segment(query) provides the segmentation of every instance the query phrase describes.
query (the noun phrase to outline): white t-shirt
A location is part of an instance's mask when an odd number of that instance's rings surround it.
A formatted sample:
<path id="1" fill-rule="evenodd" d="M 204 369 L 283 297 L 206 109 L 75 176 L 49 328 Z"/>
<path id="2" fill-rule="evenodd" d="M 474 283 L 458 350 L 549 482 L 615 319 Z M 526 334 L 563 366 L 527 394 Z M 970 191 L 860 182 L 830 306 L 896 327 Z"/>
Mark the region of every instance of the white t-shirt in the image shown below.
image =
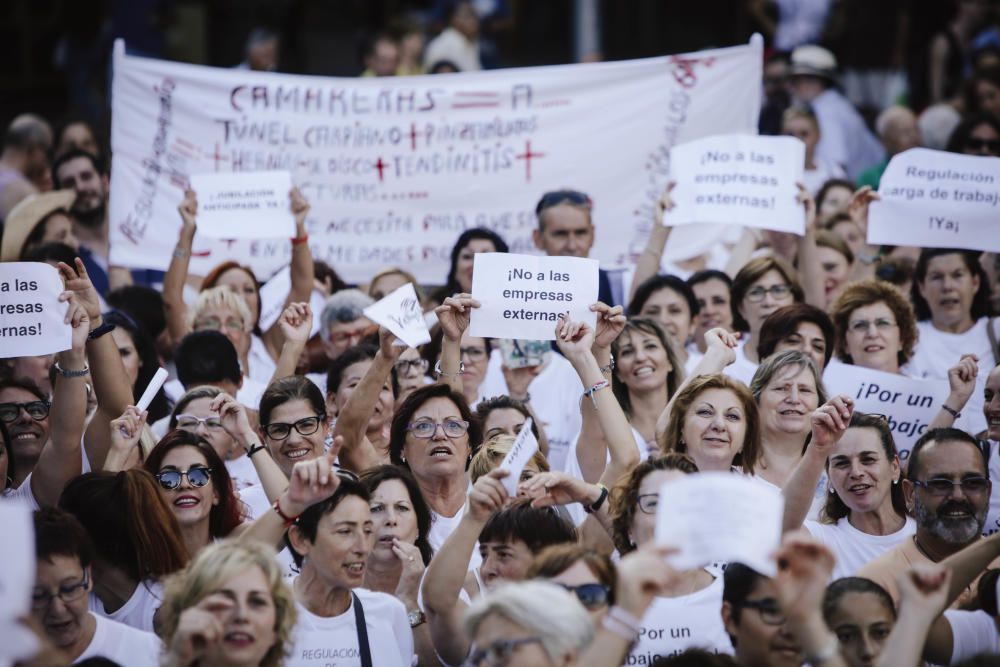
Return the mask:
<path id="1" fill-rule="evenodd" d="M 565 473 L 579 479 L 583 479 L 582 469 L 577 456 L 577 438 L 575 438 L 570 448 L 566 461 Z M 631 429 L 641 461 L 645 461 L 653 451 L 657 449 L 655 441 L 651 443 L 647 443 L 638 431 L 633 427 Z M 587 514 L 584 510 L 582 504 L 576 503 L 571 503 L 564 506 L 576 526 L 580 526 L 586 520 Z M 608 453 L 606 462 L 610 463 L 610 451 Z"/>
<path id="2" fill-rule="evenodd" d="M 549 442 L 549 452 L 547 458 L 553 471 L 564 469 L 568 450 L 582 426 L 580 400 L 584 389 L 579 377 L 568 360 L 553 351 L 546 365 L 532 381 L 528 389 L 531 399 L 530 406 L 540 420 Z M 484 399 L 508 394 L 508 388 L 501 368 L 503 361 L 501 350 L 495 349 L 491 355 L 485 376 L 479 390 L 480 396 Z"/>
<path id="3" fill-rule="evenodd" d="M 629 665 L 650 665 L 658 658 L 678 655 L 690 648 L 700 648 L 716 653 L 733 654 L 733 648 L 724 626 L 721 615 L 723 584 L 723 578 L 717 577 L 709 586 L 692 594 L 673 598 L 656 597 L 642 619 L 639 639 L 624 664 Z"/>
<path id="4" fill-rule="evenodd" d="M 744 349 L 750 340 L 749 335 L 744 335 L 739 342 L 735 351 L 736 357 L 734 363 L 730 364 L 722 371 L 724 375 L 742 382 L 749 387 L 752 379 L 759 365 L 750 360 L 746 355 Z"/>
<path id="5" fill-rule="evenodd" d="M 255 334 L 251 336 L 251 344 L 248 353 L 249 372 L 247 374 L 249 378 L 260 384 L 266 385 L 271 379 L 276 369 L 276 364 L 267 351 L 266 345 L 260 337 Z"/>
<path id="6" fill-rule="evenodd" d="M 988 536 L 1000 531 L 1000 444 L 995 441 L 988 441 L 989 449 L 988 469 L 990 481 L 992 479 L 995 490 L 991 493 L 986 523 L 984 526 L 983 535 Z"/>
<path id="7" fill-rule="evenodd" d="M 916 523 L 912 518 L 907 517 L 903 527 L 896 532 L 886 535 L 871 535 L 856 529 L 845 517 L 840 519 L 834 524 L 821 523 L 807 520 L 803 524 L 813 537 L 825 545 L 834 553 L 836 560 L 831 580 L 856 575 L 858 571 L 868 563 L 894 547 L 915 533 Z"/>
<path id="8" fill-rule="evenodd" d="M 258 484 L 242 489 L 239 493 L 240 500 L 246 505 L 248 512 L 245 521 L 249 523 L 271 510 L 271 504 L 268 500 L 262 486 Z M 285 546 L 275 556 L 280 566 L 286 579 L 293 579 L 298 573 L 295 567 L 294 560 L 289 549 Z"/>
<path id="9" fill-rule="evenodd" d="M 92 614 L 97 623 L 94 635 L 89 645 L 77 659 L 74 664 L 78 663 L 90 658 L 102 657 L 129 667 L 158 667 L 162 644 L 159 639 L 152 633 L 139 630 L 96 614 Z"/>
<path id="10" fill-rule="evenodd" d="M 434 552 L 437 552 L 451 533 L 456 529 L 463 516 L 467 506 L 463 504 L 457 513 L 452 517 L 448 517 L 431 510 L 432 521 L 430 529 L 428 533 L 428 541 Z M 469 569 L 473 569 L 477 568 L 481 565 L 482 559 L 477 541 L 470 561 Z"/>
<path id="11" fill-rule="evenodd" d="M 250 457 L 244 455 L 239 458 L 225 461 L 225 466 L 232 480 L 234 490 L 238 492 L 253 486 L 260 485 L 260 480 L 258 474 Z M 267 455 L 267 452 L 258 455 Z"/>
<path id="12" fill-rule="evenodd" d="M 956 364 L 964 353 L 977 354 L 979 370 L 975 389 L 961 412 L 966 426 L 973 435 L 987 428 L 983 414 L 983 391 L 988 374 L 996 365 L 987 330 L 989 318 L 982 317 L 967 331 L 960 334 L 938 331 L 928 319 L 917 323 L 919 338 L 912 357 L 902 371 L 913 377 L 947 379 L 948 369 Z M 1000 333 L 1000 317 L 994 321 L 994 331 Z"/>
<path id="13" fill-rule="evenodd" d="M 314 615 L 301 605 L 297 604 L 298 620 L 293 631 L 293 648 L 285 662 L 285 667 L 326 667 L 331 664 L 340 667 L 361 666 L 353 597 L 351 605 L 343 614 L 329 618 Z M 353 590 L 362 603 L 373 665 L 379 667 L 410 667 L 414 654 L 413 636 L 404 605 L 392 595 L 358 588 Z"/>
<path id="14" fill-rule="evenodd" d="M 138 585 L 130 598 L 116 612 L 108 613 L 105 609 L 104 604 L 97 595 L 91 592 L 88 599 L 88 610 L 98 615 L 145 632 L 154 632 L 154 616 L 157 610 L 161 606 L 163 598 L 163 585 L 153 580 L 145 580 Z"/>
<path id="15" fill-rule="evenodd" d="M 981 654 L 1000 654 L 1000 634 L 994 618 L 984 611 L 973 611 L 953 610 L 949 609 L 943 613 L 951 628 L 953 641 L 953 649 L 949 664 L 953 665 Z"/>

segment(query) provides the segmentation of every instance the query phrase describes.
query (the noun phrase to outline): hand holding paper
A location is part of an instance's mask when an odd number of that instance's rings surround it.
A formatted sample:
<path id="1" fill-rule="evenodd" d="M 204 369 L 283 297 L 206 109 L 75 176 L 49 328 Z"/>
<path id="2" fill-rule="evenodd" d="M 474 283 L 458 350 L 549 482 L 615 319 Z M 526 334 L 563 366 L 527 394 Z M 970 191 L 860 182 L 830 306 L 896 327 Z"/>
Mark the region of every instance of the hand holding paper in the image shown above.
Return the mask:
<path id="1" fill-rule="evenodd" d="M 657 545 L 679 548 L 679 552 L 670 558 L 670 564 L 679 569 L 690 569 L 716 562 L 739 561 L 768 576 L 773 576 L 777 570 L 771 556 L 780 543 L 784 501 L 781 495 L 743 475 L 718 472 L 704 472 L 687 475 L 665 483 L 660 489 L 655 537 Z"/>
<path id="2" fill-rule="evenodd" d="M 431 340 L 428 328 L 425 323 L 421 307 L 412 283 L 406 283 L 376 303 L 364 309 L 365 315 L 371 320 L 388 329 L 409 347 L 416 347 Z"/>
<path id="3" fill-rule="evenodd" d="M 198 231 L 204 236 L 218 238 L 292 238 L 297 236 L 296 223 L 289 200 L 292 188 L 291 175 L 289 171 L 263 171 L 259 172 L 221 172 L 194 174 L 190 177 L 191 187 L 197 194 L 196 208 L 198 219 Z M 182 219 L 188 224 L 184 204 L 181 205 Z"/>
<path id="4" fill-rule="evenodd" d="M 70 349 L 72 345 L 72 328 L 67 318 L 70 306 L 68 296 L 64 296 L 63 283 L 57 270 L 48 264 L 39 262 L 0 262 L 0 358 L 43 355 Z"/>

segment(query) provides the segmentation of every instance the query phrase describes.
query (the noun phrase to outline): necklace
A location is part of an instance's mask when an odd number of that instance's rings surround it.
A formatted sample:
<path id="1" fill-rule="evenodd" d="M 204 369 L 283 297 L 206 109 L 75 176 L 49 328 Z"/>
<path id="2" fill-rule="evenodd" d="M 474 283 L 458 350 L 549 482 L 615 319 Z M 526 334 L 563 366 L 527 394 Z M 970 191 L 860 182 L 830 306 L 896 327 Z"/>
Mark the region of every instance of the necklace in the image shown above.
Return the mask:
<path id="1" fill-rule="evenodd" d="M 922 547 L 918 540 L 915 534 L 912 539 L 915 545 L 919 552 L 931 561 L 935 563 L 939 561 L 936 559 Z"/>

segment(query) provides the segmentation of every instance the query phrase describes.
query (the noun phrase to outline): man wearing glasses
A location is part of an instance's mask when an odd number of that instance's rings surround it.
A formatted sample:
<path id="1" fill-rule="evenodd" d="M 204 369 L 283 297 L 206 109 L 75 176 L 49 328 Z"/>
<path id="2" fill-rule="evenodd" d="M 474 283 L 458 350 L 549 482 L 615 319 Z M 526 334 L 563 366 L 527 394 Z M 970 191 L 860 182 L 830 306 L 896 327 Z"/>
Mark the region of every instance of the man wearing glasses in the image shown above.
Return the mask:
<path id="1" fill-rule="evenodd" d="M 533 240 L 537 248 L 549 256 L 588 257 L 595 240 L 595 232 L 591 217 L 593 203 L 589 196 L 584 193 L 571 190 L 559 190 L 545 193 L 535 207 L 539 226 L 533 233 Z M 598 300 L 609 305 L 622 305 L 624 300 L 623 286 L 620 272 L 611 273 L 601 268 L 599 272 L 599 285 Z"/>
<path id="2" fill-rule="evenodd" d="M 937 563 L 980 539 L 987 515 L 991 491 L 984 454 L 976 440 L 963 431 L 952 428 L 929 429 L 920 437 L 911 451 L 905 478 L 902 482 L 908 512 L 918 522 L 915 535 L 866 565 L 857 575 L 879 583 L 898 604 L 899 592 L 896 582 L 897 574 L 914 565 Z M 978 576 L 951 607 L 962 607 L 974 597 L 978 584 Z M 1000 558 L 989 566 L 1000 567 Z"/>

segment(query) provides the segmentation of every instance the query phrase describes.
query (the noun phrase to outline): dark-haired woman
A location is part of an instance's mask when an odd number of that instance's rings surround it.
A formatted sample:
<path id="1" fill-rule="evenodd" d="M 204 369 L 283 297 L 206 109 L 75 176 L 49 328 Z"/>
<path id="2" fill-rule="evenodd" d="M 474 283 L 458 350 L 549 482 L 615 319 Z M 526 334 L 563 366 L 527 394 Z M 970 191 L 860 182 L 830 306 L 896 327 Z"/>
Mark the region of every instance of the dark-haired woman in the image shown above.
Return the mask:
<path id="1" fill-rule="evenodd" d="M 118 349 L 135 399 L 139 399 L 160 366 L 153 340 L 132 318 L 122 311 L 113 310 L 103 314 L 103 321 L 116 327 L 110 334 Z M 170 407 L 165 392 L 161 389 L 155 396 L 148 409 L 150 424 L 170 414 Z"/>
<path id="2" fill-rule="evenodd" d="M 431 295 L 431 300 L 439 304 L 443 303 L 446 298 L 459 293 L 471 293 L 473 263 L 476 254 L 498 252 L 505 253 L 509 252 L 508 246 L 504 240 L 494 232 L 485 228 L 473 228 L 463 231 L 456 241 L 451 252 L 450 265 L 445 284 Z"/>
<path id="3" fill-rule="evenodd" d="M 955 357 L 961 354 L 976 355 L 979 369 L 976 387 L 965 410 L 969 432 L 977 433 L 987 426 L 981 418 L 983 388 L 987 375 L 1000 360 L 1000 349 L 997 344 L 1000 322 L 990 316 L 990 288 L 988 279 L 979 262 L 979 253 L 953 249 L 923 249 L 917 262 L 911 296 L 917 321 L 918 342 L 906 368 L 907 374 L 917 377 L 947 379 L 949 369 L 955 364 Z"/>
<path id="4" fill-rule="evenodd" d="M 810 507 L 815 489 L 823 472 L 827 472 L 829 489 L 825 506 L 820 513 L 820 522 L 804 521 L 805 528 L 835 553 L 836 561 L 833 578 L 852 576 L 870 561 L 914 534 L 915 522 L 907 516 L 900 480 L 901 474 L 899 459 L 888 423 L 883 418 L 859 413 L 852 415 L 853 405 L 849 398 L 837 396 L 818 410 L 812 416 L 812 437 L 805 454 L 783 490 L 786 500 L 783 526 L 786 531 L 800 527 Z"/>
<path id="5" fill-rule="evenodd" d="M 688 284 L 676 276 L 668 275 L 660 275 L 649 279 L 637 287 L 627 309 L 629 316 L 648 318 L 658 323 L 673 339 L 678 357 L 686 373 L 692 370 L 702 356 L 694 346 L 690 345 L 695 321 L 699 311 L 696 297 Z"/>
<path id="6" fill-rule="evenodd" d="M 892 598 L 882 587 L 868 579 L 850 576 L 836 579 L 826 588 L 822 608 L 824 619 L 828 628 L 836 634 L 840 645 L 840 655 L 850 667 L 868 667 L 875 663 L 896 622 L 896 609 Z"/>
<path id="7" fill-rule="evenodd" d="M 706 269 L 697 272 L 687 279 L 687 283 L 694 295 L 698 309 L 693 337 L 696 349 L 703 354 L 706 350 L 704 335 L 711 329 L 720 327 L 732 332 L 733 318 L 730 302 L 730 290 L 733 280 L 726 272 L 710 269 Z"/>

